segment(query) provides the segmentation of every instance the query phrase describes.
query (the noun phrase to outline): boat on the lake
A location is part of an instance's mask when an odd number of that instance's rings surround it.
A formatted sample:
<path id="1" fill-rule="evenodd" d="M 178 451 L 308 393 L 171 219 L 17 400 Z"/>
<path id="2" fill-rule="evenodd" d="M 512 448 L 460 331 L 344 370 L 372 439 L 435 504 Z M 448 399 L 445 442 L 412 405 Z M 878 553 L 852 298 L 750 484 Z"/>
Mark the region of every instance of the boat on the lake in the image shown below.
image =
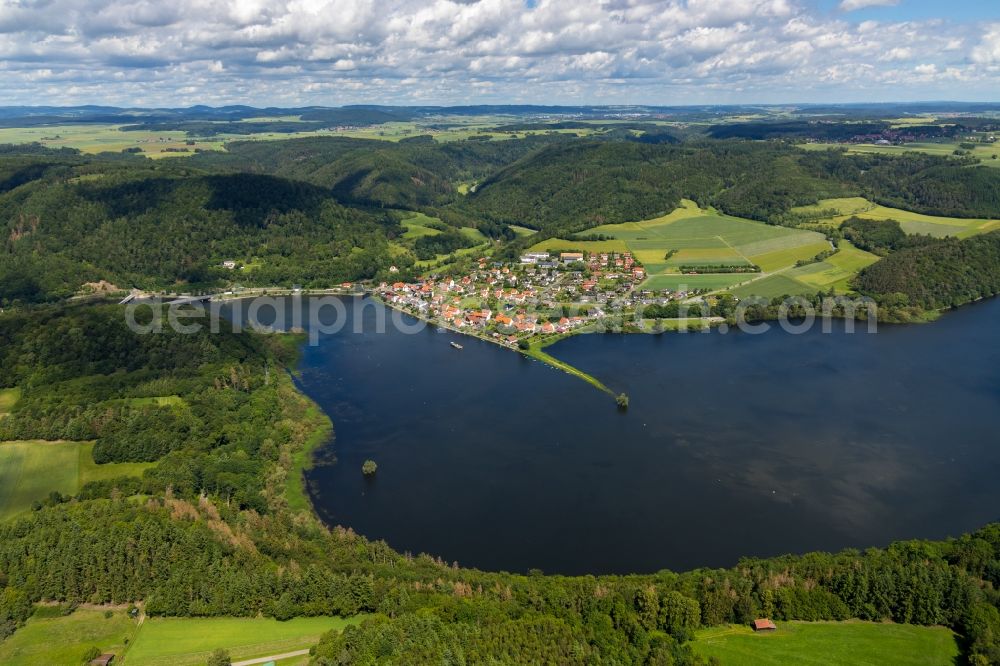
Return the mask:
<path id="1" fill-rule="evenodd" d="M 451 340 L 450 345 L 454 348 L 459 350 L 463 349 L 463 346 Z"/>

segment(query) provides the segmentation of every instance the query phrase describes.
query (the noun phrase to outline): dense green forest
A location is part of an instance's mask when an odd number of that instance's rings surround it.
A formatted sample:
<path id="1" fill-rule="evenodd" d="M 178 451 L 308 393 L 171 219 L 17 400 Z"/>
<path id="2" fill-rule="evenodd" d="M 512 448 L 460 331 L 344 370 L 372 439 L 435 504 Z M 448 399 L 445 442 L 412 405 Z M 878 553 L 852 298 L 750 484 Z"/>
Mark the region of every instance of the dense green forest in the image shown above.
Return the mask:
<path id="1" fill-rule="evenodd" d="M 374 206 L 408 208 L 451 204 L 463 198 L 457 191 L 457 183 L 483 180 L 499 168 L 530 154 L 549 143 L 570 141 L 569 137 L 536 137 L 507 141 L 464 141 L 440 143 L 415 137 L 395 143 L 382 141 L 331 137 L 287 140 L 279 142 L 235 142 L 227 145 L 227 153 L 205 153 L 195 156 L 191 163 L 208 168 L 266 173 L 296 180 L 301 180 L 332 189 L 343 201 Z"/>
<path id="2" fill-rule="evenodd" d="M 0 524 L 0 638 L 13 632 L 41 599 L 75 603 L 144 603 L 149 615 L 264 615 L 282 618 L 306 615 L 373 613 L 360 627 L 324 638 L 314 657 L 315 664 L 436 663 L 697 664 L 688 642 L 697 627 L 747 621 L 757 616 L 806 620 L 858 618 L 954 627 L 970 663 L 985 664 L 1000 660 L 1000 524 L 955 540 L 902 542 L 885 549 L 744 560 L 732 568 L 643 575 L 570 577 L 482 572 L 453 566 L 428 556 L 402 555 L 343 528 L 327 529 L 308 511 L 292 511 L 286 500 L 294 454 L 328 424 L 293 387 L 283 369 L 294 363 L 293 339 L 245 333 L 183 335 L 171 332 L 141 336 L 127 330 L 120 306 L 76 306 L 0 315 L 0 383 L 24 390 L 9 419 L 19 435 L 96 439 L 111 459 L 157 460 L 142 476 L 89 484 L 75 497 L 54 497 L 20 519 Z M 108 427 L 110 421 L 128 424 L 147 418 L 158 428 L 180 434 L 166 448 L 150 448 L 146 426 Z M 159 396 L 174 396 L 165 405 L 148 401 Z"/>
<path id="3" fill-rule="evenodd" d="M 123 288 L 151 288 L 178 285 L 183 289 L 230 280 L 243 283 L 321 285 L 372 277 L 391 263 L 387 241 L 403 232 L 396 217 L 386 212 L 342 206 L 328 189 L 303 182 L 256 174 L 211 174 L 172 164 L 152 164 L 144 160 L 26 160 L 18 158 L 0 167 L 0 216 L 6 228 L 0 263 L 0 301 L 34 301 L 71 295 L 85 282 L 108 280 Z M 228 272 L 221 265 L 226 259 L 256 265 L 252 272 Z"/>
<path id="4" fill-rule="evenodd" d="M 957 307 L 978 299 L 994 296 L 1000 293 L 1000 232 L 994 232 L 963 240 L 947 239 L 928 242 L 891 253 L 884 259 L 861 271 L 855 281 L 857 288 L 864 293 L 874 295 L 881 305 L 896 309 L 911 307 L 929 310 Z"/>

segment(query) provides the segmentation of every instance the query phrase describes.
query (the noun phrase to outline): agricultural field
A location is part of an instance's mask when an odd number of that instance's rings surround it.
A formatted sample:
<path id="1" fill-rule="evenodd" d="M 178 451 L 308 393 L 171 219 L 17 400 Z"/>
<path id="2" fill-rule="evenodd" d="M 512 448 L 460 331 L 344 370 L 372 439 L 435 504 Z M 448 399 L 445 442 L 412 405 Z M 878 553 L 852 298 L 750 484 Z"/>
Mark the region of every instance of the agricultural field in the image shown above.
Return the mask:
<path id="1" fill-rule="evenodd" d="M 946 666 L 956 663 L 959 653 L 954 633 L 946 628 L 853 621 L 843 622 L 779 622 L 776 632 L 756 634 L 746 626 L 719 627 L 698 631 L 691 645 L 696 653 L 705 658 L 715 657 L 728 666 L 776 666 L 788 664 L 826 666 L 881 666 L 888 663 L 897 666 Z"/>
<path id="2" fill-rule="evenodd" d="M 751 297 L 762 297 L 768 299 L 784 296 L 811 295 L 819 290 L 808 286 L 784 273 L 778 273 L 761 278 L 751 283 L 740 285 L 730 290 L 732 294 L 741 299 Z"/>
<path id="3" fill-rule="evenodd" d="M 810 258 L 830 247 L 824 236 L 816 232 L 769 225 L 749 220 L 723 215 L 711 210 L 700 209 L 693 201 L 684 200 L 679 208 L 667 215 L 651 220 L 599 226 L 581 233 L 611 235 L 615 240 L 597 241 L 574 241 L 563 239 L 550 239 L 535 245 L 532 250 L 576 249 L 592 252 L 621 251 L 630 250 L 645 267 L 649 276 L 641 287 L 654 290 L 671 289 L 686 286 L 690 289 L 718 289 L 751 281 L 761 276 L 753 273 L 707 273 L 695 275 L 681 274 L 681 266 L 759 266 L 766 273 L 793 266 L 797 261 Z"/>
<path id="4" fill-rule="evenodd" d="M 229 651 L 234 660 L 250 659 L 309 648 L 316 644 L 324 633 L 334 629 L 341 630 L 349 625 L 359 623 L 364 616 L 356 616 L 351 618 L 327 617 L 302 617 L 283 622 L 268 618 L 151 618 L 143 623 L 126 655 L 123 664 L 127 666 L 202 666 L 214 649 L 223 648 Z"/>
<path id="5" fill-rule="evenodd" d="M 893 155 L 898 155 L 910 152 L 917 152 L 940 156 L 953 156 L 955 151 L 960 149 L 959 141 L 952 142 L 916 142 L 898 146 L 894 145 L 810 143 L 799 146 L 806 150 L 817 150 L 840 149 L 846 148 L 848 153 L 860 154 L 869 153 L 877 153 Z M 1000 144 L 977 144 L 972 151 L 972 156 L 978 159 L 982 165 L 996 168 L 1000 168 Z"/>
<path id="6" fill-rule="evenodd" d="M 555 238 L 550 238 L 536 244 L 530 248 L 530 251 L 543 251 L 556 252 L 561 251 L 576 250 L 594 253 L 595 252 L 623 252 L 629 249 L 623 241 L 617 240 L 593 241 L 578 241 Z"/>
<path id="7" fill-rule="evenodd" d="M 0 144 L 9 143 L 19 144 L 37 142 L 49 148 L 70 147 L 88 154 L 104 152 L 119 152 L 128 148 L 140 148 L 145 156 L 152 158 L 179 157 L 194 155 L 195 149 L 208 150 L 224 150 L 224 142 L 236 138 L 235 134 L 228 137 L 221 136 L 202 139 L 187 137 L 184 131 L 120 131 L 120 125 L 87 124 L 83 125 L 67 125 L 21 128 L 0 128 Z M 174 150 L 185 150 L 189 152 L 171 152 Z M 194 141 L 189 146 L 187 141 Z"/>
<path id="8" fill-rule="evenodd" d="M 0 642 L 0 662 L 6 666 L 51 666 L 57 664 L 83 664 L 83 656 L 90 647 L 96 647 L 107 653 L 121 655 L 134 638 L 138 622 L 128 618 L 126 608 L 92 609 L 78 609 L 69 615 L 63 615 L 62 608 L 41 606 L 26 624 L 5 641 Z M 105 617 L 109 609 L 112 617 Z"/>
<path id="9" fill-rule="evenodd" d="M 839 292 L 843 292 L 849 289 L 847 282 L 861 270 L 879 260 L 878 256 L 857 248 L 847 241 L 841 241 L 838 245 L 838 252 L 823 261 L 794 269 L 789 272 L 794 278 L 818 289 L 827 289 L 832 286 Z"/>
<path id="10" fill-rule="evenodd" d="M 51 148 L 67 147 L 77 149 L 84 153 L 117 152 L 130 148 L 138 148 L 149 158 L 181 157 L 193 155 L 196 149 L 224 151 L 226 143 L 232 141 L 271 141 L 324 136 L 335 136 L 396 142 L 419 135 L 431 135 L 438 143 L 471 139 L 503 140 L 547 133 L 568 133 L 584 136 L 606 132 L 604 128 L 597 126 L 593 129 L 546 129 L 512 132 L 495 131 L 496 126 L 519 122 L 519 117 L 509 116 L 441 116 L 415 122 L 403 121 L 368 126 L 337 128 L 306 129 L 296 132 L 260 132 L 248 134 L 221 133 L 205 137 L 191 137 L 183 130 L 121 130 L 122 124 L 70 124 L 16 128 L 0 128 L 0 144 L 19 144 L 36 142 Z M 283 116 L 245 119 L 236 122 L 280 121 L 285 123 L 302 121 L 298 116 Z M 219 121 L 219 125 L 230 125 L 224 121 Z"/>
<path id="11" fill-rule="evenodd" d="M 144 470 L 153 465 L 146 463 L 115 463 L 99 465 L 92 460 L 93 443 L 29 441 L 0 442 L 0 521 L 9 519 L 30 510 L 32 502 L 45 500 L 52 491 L 70 495 L 75 494 L 85 483 L 123 476 L 141 476 Z"/>
<path id="12" fill-rule="evenodd" d="M 681 291 L 726 289 L 750 281 L 759 274 L 734 273 L 726 274 L 707 274 L 691 275 L 675 273 L 666 273 L 652 276 L 642 283 L 642 289 L 658 291 L 662 290 Z"/>
<path id="13" fill-rule="evenodd" d="M 739 297 L 758 296 L 772 298 L 787 295 L 810 295 L 833 288 L 839 293 L 846 293 L 850 291 L 850 279 L 865 267 L 878 261 L 879 257 L 855 247 L 847 241 L 840 241 L 837 252 L 823 261 L 785 270 L 734 289 L 733 294 Z"/>
<path id="14" fill-rule="evenodd" d="M 817 205 L 794 208 L 792 212 L 807 216 L 815 215 L 814 222 L 820 224 L 830 224 L 838 226 L 851 216 L 855 216 L 866 219 L 881 220 L 892 219 L 898 221 L 905 232 L 912 234 L 925 234 L 937 237 L 954 236 L 963 238 L 1000 228 L 1000 220 L 944 217 L 926 215 L 905 210 L 878 205 L 858 197 L 822 200 Z M 824 215 L 831 210 L 838 213 L 831 217 Z"/>

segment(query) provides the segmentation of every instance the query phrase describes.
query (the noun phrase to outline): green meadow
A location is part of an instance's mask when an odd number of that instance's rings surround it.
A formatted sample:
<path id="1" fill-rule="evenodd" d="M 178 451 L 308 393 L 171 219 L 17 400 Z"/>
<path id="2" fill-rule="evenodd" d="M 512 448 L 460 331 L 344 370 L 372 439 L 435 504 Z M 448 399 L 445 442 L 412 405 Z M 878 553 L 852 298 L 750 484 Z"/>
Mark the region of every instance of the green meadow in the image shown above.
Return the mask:
<path id="1" fill-rule="evenodd" d="M 460 248 L 449 254 L 438 254 L 435 258 L 426 260 L 419 260 L 415 262 L 415 266 L 423 270 L 428 270 L 442 268 L 450 262 L 452 256 L 458 257 L 480 255 L 488 247 L 484 244 L 466 248 Z"/>
<path id="2" fill-rule="evenodd" d="M 754 280 L 757 275 L 746 273 L 704 273 L 696 275 L 681 274 L 682 267 L 730 265 L 759 266 L 766 273 L 793 266 L 799 260 L 810 258 L 830 247 L 821 233 L 777 226 L 720 214 L 712 210 L 701 209 L 692 201 L 684 200 L 679 208 L 664 216 L 646 221 L 598 226 L 581 233 L 610 235 L 615 240 L 597 241 L 575 241 L 564 239 L 549 239 L 533 246 L 532 250 L 578 249 L 592 252 L 631 251 L 647 270 L 648 278 L 641 287 L 645 289 L 674 289 L 685 286 L 691 289 L 720 289 Z"/>
<path id="3" fill-rule="evenodd" d="M 897 220 L 906 233 L 931 235 L 937 237 L 953 236 L 962 238 L 994 230 L 1000 228 L 1000 220 L 993 220 L 973 218 L 958 218 L 927 215 L 905 210 L 878 205 L 860 197 L 843 198 L 823 200 L 814 205 L 794 208 L 792 212 L 808 218 L 814 223 L 838 226 L 850 217 L 854 216 L 865 219 L 880 220 Z"/>
<path id="4" fill-rule="evenodd" d="M 141 477 L 144 470 L 153 465 L 146 463 L 115 463 L 99 465 L 92 460 L 93 442 L 6 441 L 0 443 L 0 520 L 6 520 L 30 510 L 32 502 L 45 500 L 52 491 L 67 495 L 75 494 L 85 483 L 125 476 Z"/>
<path id="5" fill-rule="evenodd" d="M 956 150 L 960 150 L 960 142 L 916 142 L 898 146 L 894 145 L 854 144 L 836 144 L 824 143 L 802 144 L 800 147 L 806 150 L 813 150 L 846 149 L 848 153 L 859 154 L 871 153 L 893 155 L 899 155 L 911 152 L 917 152 L 939 156 L 953 156 Z M 972 151 L 972 156 L 978 159 L 981 165 L 995 168 L 1000 166 L 1000 144 L 976 144 Z"/>
<path id="6" fill-rule="evenodd" d="M 536 230 L 521 226 L 517 225 L 509 225 L 512 230 L 519 236 L 529 236 L 537 233 Z"/>
<path id="7" fill-rule="evenodd" d="M 407 217 L 400 221 L 406 230 L 402 238 L 408 240 L 414 240 L 421 237 L 437 235 L 443 232 L 437 227 L 443 224 L 439 219 L 431 217 L 419 212 L 407 212 Z"/>
<path id="8" fill-rule="evenodd" d="M 202 666 L 214 649 L 225 648 L 235 660 L 252 659 L 309 648 L 316 644 L 324 633 L 331 630 L 341 630 L 349 625 L 359 623 L 364 617 L 357 616 L 352 618 L 326 617 L 302 617 L 283 622 L 268 618 L 150 618 L 143 623 L 125 657 L 125 666 Z"/>
<path id="9" fill-rule="evenodd" d="M 124 607 L 79 608 L 67 616 L 59 606 L 40 606 L 33 617 L 11 637 L 0 643 L 0 662 L 6 666 L 49 666 L 55 664 L 80 664 L 84 653 L 91 647 L 118 655 L 115 663 L 125 666 L 203 666 L 214 649 L 225 648 L 235 660 L 250 659 L 311 648 L 328 631 L 359 623 L 363 618 L 316 617 L 298 618 L 283 622 L 267 618 L 148 618 L 141 624 L 129 618 Z"/>
<path id="10" fill-rule="evenodd" d="M 954 633 L 947 628 L 851 621 L 847 622 L 779 622 L 777 631 L 756 634 L 747 626 L 718 627 L 699 631 L 691 644 L 696 653 L 705 658 L 716 657 L 725 666 L 783 666 L 788 664 L 826 666 L 948 666 L 957 663 L 959 652 Z"/>
<path id="11" fill-rule="evenodd" d="M 417 212 L 405 211 L 406 216 L 400 221 L 406 230 L 401 238 L 405 241 L 412 241 L 422 237 L 438 235 L 444 233 L 440 227 L 449 228 L 440 219 Z M 469 227 L 463 227 L 456 230 L 477 245 L 472 247 L 459 249 L 451 253 L 457 256 L 463 256 L 480 253 L 489 242 L 489 238 L 477 229 Z M 441 254 L 432 259 L 416 261 L 416 266 L 425 269 L 437 268 L 447 263 L 452 254 Z M 396 250 L 402 254 L 406 251 L 405 246 L 396 243 Z"/>
<path id="12" fill-rule="evenodd" d="M 125 608 L 109 609 L 112 617 L 106 617 L 106 609 L 78 609 L 69 615 L 63 615 L 61 607 L 43 607 L 38 608 L 34 616 L 8 639 L 0 643 L 0 662 L 6 666 L 43 666 L 84 664 L 83 657 L 89 647 L 96 647 L 106 653 L 113 653 L 120 656 L 134 639 L 138 623 L 129 618 Z"/>

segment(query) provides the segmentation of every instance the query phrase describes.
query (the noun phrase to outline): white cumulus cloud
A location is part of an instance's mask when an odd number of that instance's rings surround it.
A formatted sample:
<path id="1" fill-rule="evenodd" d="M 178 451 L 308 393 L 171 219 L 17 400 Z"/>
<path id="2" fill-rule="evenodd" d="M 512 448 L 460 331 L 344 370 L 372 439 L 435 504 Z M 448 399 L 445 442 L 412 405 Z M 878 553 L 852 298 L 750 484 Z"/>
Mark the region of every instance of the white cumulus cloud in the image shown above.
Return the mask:
<path id="1" fill-rule="evenodd" d="M 884 6 L 894 6 L 899 4 L 899 0 L 842 0 L 839 6 L 841 11 L 849 12 L 871 7 Z"/>
<path id="2" fill-rule="evenodd" d="M 575 103 L 588 101 L 650 103 L 833 101 L 948 98 L 992 98 L 1000 82 L 1000 23 L 984 27 L 945 20 L 856 22 L 843 13 L 831 17 L 804 0 L 538 0 L 529 8 L 523 0 L 81 0 L 0 1 L 0 84 L 6 104 L 97 102 L 128 105 L 252 103 L 282 105 L 363 103 Z M 842 0 L 842 10 L 891 3 L 887 0 Z M 917 73 L 919 67 L 934 66 L 934 74 Z"/>

